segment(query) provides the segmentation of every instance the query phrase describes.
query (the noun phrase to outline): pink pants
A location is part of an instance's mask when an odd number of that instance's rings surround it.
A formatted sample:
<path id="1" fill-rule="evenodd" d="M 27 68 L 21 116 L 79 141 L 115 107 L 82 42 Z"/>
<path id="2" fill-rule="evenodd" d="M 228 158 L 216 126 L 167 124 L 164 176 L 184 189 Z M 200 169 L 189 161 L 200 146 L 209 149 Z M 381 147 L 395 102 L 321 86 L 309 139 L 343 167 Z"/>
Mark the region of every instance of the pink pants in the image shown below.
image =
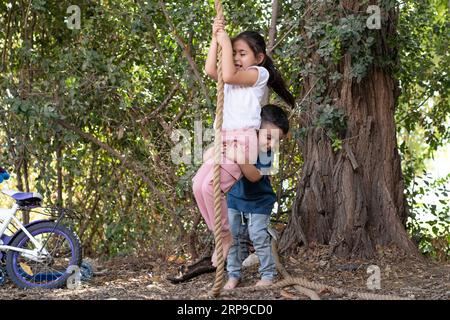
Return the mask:
<path id="1" fill-rule="evenodd" d="M 214 231 L 214 223 L 215 219 L 214 204 L 213 175 L 214 161 L 214 157 L 206 160 L 199 169 L 193 179 L 193 191 L 197 204 L 209 230 Z M 241 178 L 242 174 L 241 170 L 238 164 L 222 155 L 221 159 L 220 178 L 220 187 L 222 191 L 221 198 L 221 206 L 222 228 L 222 232 L 229 232 L 230 227 L 228 221 L 228 211 L 226 199 L 224 193 L 230 190 L 233 185 Z M 222 141 L 230 145 L 237 143 L 242 145 L 248 156 L 250 163 L 255 163 L 257 156 L 257 137 L 255 129 L 241 129 L 235 130 L 222 131 Z"/>

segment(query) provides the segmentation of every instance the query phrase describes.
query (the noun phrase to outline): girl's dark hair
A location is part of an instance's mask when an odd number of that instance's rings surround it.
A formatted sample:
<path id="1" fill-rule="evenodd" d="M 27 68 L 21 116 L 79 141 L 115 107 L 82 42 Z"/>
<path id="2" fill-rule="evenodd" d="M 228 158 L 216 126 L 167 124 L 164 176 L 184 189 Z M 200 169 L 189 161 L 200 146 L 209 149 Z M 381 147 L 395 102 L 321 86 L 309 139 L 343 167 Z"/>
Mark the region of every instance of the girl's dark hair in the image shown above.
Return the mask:
<path id="1" fill-rule="evenodd" d="M 268 105 L 264 105 L 261 109 L 261 121 L 264 122 L 268 122 L 273 124 L 282 130 L 283 134 L 285 134 L 286 135 L 289 131 L 289 120 L 287 115 L 285 111 L 280 107 L 276 105 L 270 104 L 266 104 Z"/>
<path id="2" fill-rule="evenodd" d="M 238 40 L 242 40 L 246 42 L 256 56 L 260 53 L 264 54 L 264 59 L 260 65 L 268 70 L 269 74 L 268 86 L 274 90 L 277 95 L 281 97 L 287 104 L 293 108 L 295 107 L 295 100 L 293 96 L 286 87 L 285 83 L 281 75 L 277 69 L 276 69 L 272 60 L 266 53 L 266 45 L 264 39 L 258 32 L 252 31 L 244 31 L 231 40 L 233 43 Z"/>

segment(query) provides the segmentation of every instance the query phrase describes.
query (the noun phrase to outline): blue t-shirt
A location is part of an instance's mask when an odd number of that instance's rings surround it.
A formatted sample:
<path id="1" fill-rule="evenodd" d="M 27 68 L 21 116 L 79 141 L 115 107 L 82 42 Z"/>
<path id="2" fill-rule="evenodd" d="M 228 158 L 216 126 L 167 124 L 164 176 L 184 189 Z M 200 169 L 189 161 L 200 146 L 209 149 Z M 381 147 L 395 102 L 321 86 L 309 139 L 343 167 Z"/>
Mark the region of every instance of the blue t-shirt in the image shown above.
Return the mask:
<path id="1" fill-rule="evenodd" d="M 252 182 L 245 178 L 245 176 L 240 179 L 230 190 L 227 195 L 227 201 L 228 207 L 243 212 L 250 213 L 271 214 L 273 206 L 276 201 L 276 196 L 270 182 L 269 176 L 263 175 L 261 179 L 256 182 Z M 260 154 L 255 165 L 259 169 L 270 168 L 273 160 L 271 153 L 269 152 L 266 154 Z"/>

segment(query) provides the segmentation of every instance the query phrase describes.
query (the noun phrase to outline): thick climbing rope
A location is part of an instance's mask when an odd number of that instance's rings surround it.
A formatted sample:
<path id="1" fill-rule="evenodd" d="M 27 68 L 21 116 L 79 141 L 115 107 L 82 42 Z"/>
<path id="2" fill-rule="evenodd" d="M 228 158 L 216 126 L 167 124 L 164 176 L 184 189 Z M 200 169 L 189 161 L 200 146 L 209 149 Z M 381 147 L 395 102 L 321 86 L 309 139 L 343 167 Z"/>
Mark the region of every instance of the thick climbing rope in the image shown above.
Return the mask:
<path id="1" fill-rule="evenodd" d="M 272 238 L 271 243 L 272 251 L 273 253 L 276 266 L 277 269 L 283 277 L 285 279 L 292 279 L 292 276 L 290 275 L 286 269 L 282 264 L 279 257 L 278 252 L 277 240 L 274 238 Z M 320 298 L 317 293 L 313 290 L 307 288 L 299 284 L 295 284 L 294 288 L 301 293 L 307 296 L 312 300 L 320 300 Z"/>
<path id="2" fill-rule="evenodd" d="M 317 282 L 313 282 L 301 277 L 292 277 L 287 271 L 281 263 L 277 248 L 276 242 L 273 238 L 272 243 L 272 247 L 277 269 L 282 274 L 284 278 L 283 280 L 271 285 L 254 287 L 246 287 L 236 288 L 232 290 L 227 290 L 225 294 L 237 294 L 240 292 L 250 292 L 267 290 L 280 289 L 289 286 L 293 286 L 301 293 L 313 300 L 320 300 L 320 298 L 315 291 L 328 291 L 336 294 L 349 296 L 367 300 L 412 300 L 408 298 L 392 295 L 386 295 L 363 292 L 357 292 L 325 285 Z"/>
<path id="3" fill-rule="evenodd" d="M 213 172 L 214 203 L 215 217 L 214 231 L 215 245 L 215 249 L 217 260 L 217 266 L 214 284 L 211 292 L 214 297 L 218 297 L 219 296 L 224 283 L 225 272 L 224 271 L 225 260 L 223 255 L 222 236 L 221 207 L 221 200 L 222 194 L 220 186 L 220 163 L 222 144 L 221 130 L 223 122 L 224 87 L 224 84 L 222 74 L 222 49 L 219 44 L 218 49 L 218 65 L 217 70 L 218 78 L 217 95 L 215 139 L 214 150 L 214 156 L 215 160 Z M 220 0 L 215 0 L 216 18 L 220 19 L 224 19 L 223 8 Z"/>

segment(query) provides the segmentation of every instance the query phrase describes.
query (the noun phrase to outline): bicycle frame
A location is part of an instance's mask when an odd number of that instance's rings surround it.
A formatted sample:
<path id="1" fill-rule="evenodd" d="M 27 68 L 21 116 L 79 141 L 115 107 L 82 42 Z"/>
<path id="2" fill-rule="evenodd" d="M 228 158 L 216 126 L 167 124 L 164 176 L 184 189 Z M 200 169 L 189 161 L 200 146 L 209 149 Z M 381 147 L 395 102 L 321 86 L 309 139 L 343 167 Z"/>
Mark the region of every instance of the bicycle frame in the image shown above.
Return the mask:
<path id="1" fill-rule="evenodd" d="M 15 215 L 19 208 L 18 204 L 15 204 L 9 209 L 0 208 L 0 238 L 2 237 L 11 221 L 13 221 L 18 225 L 20 230 L 21 230 L 25 233 L 36 248 L 37 249 L 31 250 L 27 249 L 17 248 L 13 246 L 5 245 L 1 239 L 0 241 L 0 251 L 6 251 L 10 250 L 20 252 L 24 255 L 23 256 L 33 261 L 42 262 L 45 257 L 48 253 L 46 249 L 43 247 L 42 243 L 32 236 L 26 228 Z"/>

